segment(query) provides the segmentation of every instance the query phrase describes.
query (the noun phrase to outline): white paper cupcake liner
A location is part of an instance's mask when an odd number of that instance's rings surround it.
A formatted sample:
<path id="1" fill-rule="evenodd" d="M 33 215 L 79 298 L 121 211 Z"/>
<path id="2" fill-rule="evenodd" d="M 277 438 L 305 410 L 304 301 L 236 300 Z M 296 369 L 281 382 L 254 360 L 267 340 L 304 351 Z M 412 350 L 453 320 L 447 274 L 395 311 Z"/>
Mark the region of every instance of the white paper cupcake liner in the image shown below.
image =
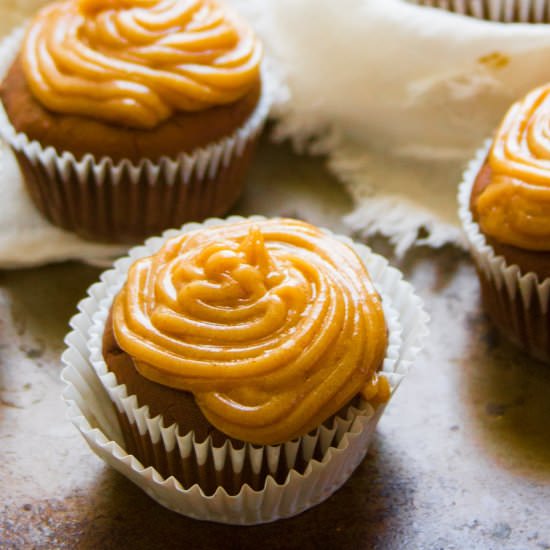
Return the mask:
<path id="1" fill-rule="evenodd" d="M 161 237 L 149 239 L 143 246 L 132 249 L 127 257 L 116 262 L 113 269 L 104 273 L 100 281 L 89 289 L 89 296 L 79 304 L 80 313 L 71 320 L 72 331 L 66 339 L 68 348 L 63 355 L 64 369 L 63 378 L 67 384 L 64 397 L 69 406 L 69 416 L 96 453 L 139 486 L 158 502 L 170 509 L 194 518 L 234 524 L 255 524 L 295 515 L 326 499 L 344 483 L 366 454 L 371 437 L 386 405 L 375 407 L 363 402 L 358 408 L 349 408 L 346 418 L 336 418 L 333 426 L 322 426 L 315 433 L 282 445 L 262 447 L 247 445 L 240 451 L 227 444 L 217 449 L 209 439 L 201 443 L 194 440 L 193 434 L 178 437 L 174 427 L 163 428 L 160 418 L 150 419 L 147 408 L 137 409 L 135 396 L 127 396 L 125 387 L 117 384 L 116 377 L 107 371 L 102 355 L 102 337 L 104 324 L 113 298 L 124 282 L 128 268 L 138 258 L 150 255 L 160 248 L 165 240 L 182 232 L 197 229 L 200 224 L 187 224 L 180 230 L 169 230 Z M 216 472 L 221 472 L 228 463 L 236 475 L 246 462 L 253 471 L 265 468 L 274 473 L 283 457 L 288 465 L 299 459 L 308 463 L 302 473 L 292 468 L 281 483 L 269 474 L 264 485 L 259 491 L 245 483 L 237 494 L 229 494 L 222 486 L 209 495 L 197 483 L 187 488 L 173 477 L 165 479 L 153 468 L 146 468 L 134 457 L 124 450 L 124 440 L 112 401 L 118 410 L 134 421 L 140 434 L 148 434 L 153 442 L 161 442 L 165 449 L 178 448 L 181 455 L 189 457 L 197 464 L 212 463 Z M 401 273 L 388 265 L 385 259 L 345 237 L 337 237 L 355 248 L 365 263 L 376 287 L 383 297 L 390 330 L 390 344 L 383 369 L 393 393 L 419 353 L 427 334 L 427 316 L 410 284 L 403 281 Z M 226 220 L 209 219 L 204 226 L 243 221 L 242 217 L 231 217 Z"/>
<path id="2" fill-rule="evenodd" d="M 550 20 L 550 0 L 408 0 L 419 5 L 435 7 L 459 14 L 466 15 L 485 20 L 504 23 L 548 23 Z"/>
<path id="3" fill-rule="evenodd" d="M 268 116 L 278 85 L 266 62 L 262 66 L 262 92 L 256 108 L 244 124 L 229 137 L 175 158 L 145 159 L 136 164 L 127 159 L 117 162 L 108 157 L 97 159 L 89 153 L 79 160 L 71 153 L 57 151 L 51 146 L 45 147 L 14 129 L 0 101 L 0 135 L 13 149 L 21 164 L 28 166 L 25 177 L 36 182 L 29 186 L 34 203 L 52 223 L 73 231 L 86 238 L 105 240 L 135 241 L 134 232 L 145 227 L 145 236 L 158 233 L 167 227 L 179 226 L 182 222 L 225 213 L 234 203 L 242 190 L 244 169 L 241 164 L 249 161 L 256 141 Z M 19 27 L 0 43 L 0 81 L 4 78 L 18 53 L 25 30 Z M 121 222 L 113 213 L 121 211 Z"/>
<path id="4" fill-rule="evenodd" d="M 486 309 L 495 325 L 512 341 L 527 351 L 533 356 L 546 362 L 550 362 L 550 277 L 540 282 L 535 272 L 522 273 L 518 265 L 508 264 L 503 256 L 497 255 L 482 233 L 478 224 L 474 221 L 470 206 L 470 197 L 476 178 L 486 159 L 493 140 L 489 138 L 477 152 L 465 171 L 458 192 L 459 215 L 469 248 L 479 273 L 483 298 L 486 303 Z"/>

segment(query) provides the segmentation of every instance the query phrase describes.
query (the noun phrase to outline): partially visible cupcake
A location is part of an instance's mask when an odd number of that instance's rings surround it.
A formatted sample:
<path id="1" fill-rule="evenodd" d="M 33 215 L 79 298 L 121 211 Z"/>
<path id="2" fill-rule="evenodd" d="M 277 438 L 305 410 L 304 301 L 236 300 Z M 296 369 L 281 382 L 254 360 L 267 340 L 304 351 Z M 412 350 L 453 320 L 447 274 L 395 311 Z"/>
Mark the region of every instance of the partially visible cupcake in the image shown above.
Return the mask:
<path id="1" fill-rule="evenodd" d="M 550 362 L 550 101 L 550 85 L 533 90 L 509 109 L 489 149 L 483 148 L 466 173 L 459 192 L 460 216 L 478 269 L 485 308 L 493 321 L 508 337 L 539 359 Z"/>
<path id="2" fill-rule="evenodd" d="M 269 108 L 269 91 L 262 84 L 261 65 L 262 47 L 247 24 L 213 0 L 108 0 L 64 0 L 47 5 L 32 21 L 22 41 L 16 33 L 0 47 L 2 58 L 15 59 L 4 78 L 0 95 L 3 107 L 0 130 L 15 152 L 34 203 L 50 222 L 93 240 L 133 242 L 184 222 L 226 213 L 240 195 L 254 147 Z"/>
<path id="3" fill-rule="evenodd" d="M 434 7 L 455 13 L 489 21 L 504 23 L 546 23 L 550 22 L 550 2 L 547 0 L 407 0 L 413 3 L 425 6 Z"/>
<path id="4" fill-rule="evenodd" d="M 425 317 L 410 289 L 386 263 L 367 249 L 302 222 L 282 219 L 242 218 L 185 227 L 134 250 L 90 290 L 90 298 L 80 307 L 87 317 L 72 322 L 76 330 L 87 330 L 90 362 L 114 404 L 125 451 L 140 461 L 128 475 L 168 507 L 194 517 L 239 523 L 256 523 L 296 514 L 328 497 L 349 477 L 366 453 L 373 430 L 407 367 L 411 348 L 416 355 L 420 340 L 425 337 Z M 69 336 L 65 378 L 75 383 L 79 395 L 90 394 L 79 385 L 90 378 L 76 354 L 80 335 Z M 103 405 L 85 404 L 94 419 L 108 415 Z M 156 488 L 144 476 L 149 465 L 162 475 Z M 379 287 L 392 291 L 400 310 L 393 309 L 391 296 L 380 297 Z M 378 285 L 376 289 L 366 267 L 372 269 Z M 175 490 L 166 489 L 169 479 Z"/>

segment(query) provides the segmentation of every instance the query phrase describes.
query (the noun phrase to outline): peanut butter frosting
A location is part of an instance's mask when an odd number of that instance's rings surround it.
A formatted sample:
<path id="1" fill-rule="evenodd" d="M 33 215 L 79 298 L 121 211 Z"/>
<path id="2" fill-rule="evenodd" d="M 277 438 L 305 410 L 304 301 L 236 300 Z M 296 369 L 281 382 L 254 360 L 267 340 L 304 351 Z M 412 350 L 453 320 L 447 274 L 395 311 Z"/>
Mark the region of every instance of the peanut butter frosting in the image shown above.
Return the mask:
<path id="1" fill-rule="evenodd" d="M 22 59 L 26 79 L 33 94 L 46 108 L 59 113 L 93 117 L 108 122 L 141 129 L 154 128 L 176 112 L 202 110 L 213 106 L 229 104 L 241 98 L 256 85 L 260 77 L 261 46 L 250 28 L 232 13 L 224 9 L 214 0 L 68 0 L 45 6 L 33 21 L 24 40 Z"/>
<path id="2" fill-rule="evenodd" d="M 480 226 L 483 232 L 502 243 L 533 251 L 550 251 L 550 86 L 544 86 L 531 92 L 523 99 L 512 106 L 505 117 L 497 133 L 488 160 L 492 174 L 490 183 L 478 197 L 475 206 Z"/>
<path id="3" fill-rule="evenodd" d="M 338 411 L 359 394 L 374 400 L 385 400 L 390 395 L 387 380 L 377 374 L 386 352 L 387 332 L 381 300 L 370 280 L 366 268 L 352 248 L 308 224 L 292 220 L 275 219 L 260 221 L 247 221 L 204 228 L 170 239 L 155 255 L 137 261 L 130 268 L 127 281 L 113 304 L 113 330 L 119 346 L 132 357 L 137 370 L 149 380 L 192 393 L 207 420 L 226 435 L 255 444 L 277 444 L 306 434 Z"/>

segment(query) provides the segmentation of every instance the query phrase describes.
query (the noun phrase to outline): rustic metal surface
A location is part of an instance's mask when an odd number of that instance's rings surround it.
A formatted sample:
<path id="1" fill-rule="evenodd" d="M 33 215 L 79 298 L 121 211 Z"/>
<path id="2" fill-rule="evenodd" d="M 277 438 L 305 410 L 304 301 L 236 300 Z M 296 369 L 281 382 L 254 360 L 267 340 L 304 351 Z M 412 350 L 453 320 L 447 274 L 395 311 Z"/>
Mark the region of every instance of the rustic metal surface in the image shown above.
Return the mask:
<path id="1" fill-rule="evenodd" d="M 550 548 L 550 368 L 523 358 L 492 331 L 480 310 L 478 286 L 473 268 L 467 256 L 449 247 L 441 251 L 422 249 L 413 251 L 398 265 L 416 286 L 432 315 L 432 332 L 425 353 L 399 390 L 382 420 L 371 452 L 346 485 L 328 501 L 296 518 L 265 526 L 242 528 L 200 523 L 166 511 L 92 454 L 74 427 L 64 419 L 65 407 L 60 398 L 60 356 L 68 322 L 85 290 L 99 275 L 98 269 L 76 264 L 63 264 L 32 270 L 0 273 L 0 548 L 321 548 L 532 549 Z M 235 212 L 292 215 L 342 231 L 340 217 L 351 207 L 340 188 L 323 172 L 320 161 L 296 158 L 283 148 L 264 146 L 256 163 L 247 194 Z"/>

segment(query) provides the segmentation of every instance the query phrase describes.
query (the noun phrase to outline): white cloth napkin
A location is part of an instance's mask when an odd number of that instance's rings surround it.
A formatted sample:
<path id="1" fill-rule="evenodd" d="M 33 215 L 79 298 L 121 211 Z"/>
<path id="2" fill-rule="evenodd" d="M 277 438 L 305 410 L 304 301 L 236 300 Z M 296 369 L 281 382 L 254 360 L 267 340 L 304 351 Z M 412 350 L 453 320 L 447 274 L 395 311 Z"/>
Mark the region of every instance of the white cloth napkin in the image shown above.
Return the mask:
<path id="1" fill-rule="evenodd" d="M 282 95 L 274 113 L 280 119 L 275 139 L 292 138 L 298 150 L 326 154 L 329 168 L 343 181 L 355 201 L 355 211 L 346 219 L 352 228 L 367 235 L 377 231 L 390 236 L 400 253 L 419 240 L 418 228 L 426 229 L 420 241 L 432 246 L 460 241 L 456 211 L 456 190 L 462 166 L 492 131 L 510 103 L 531 88 L 550 80 L 550 28 L 545 25 L 502 24 L 487 22 L 397 0 L 254 0 L 227 0 L 255 26 L 286 85 L 287 93 Z M 52 227 L 36 213 L 25 194 L 14 162 L 4 151 L 1 161 L 0 196 L 0 267 L 43 263 L 67 258 L 97 260 L 117 253 L 120 249 L 89 244 Z M 2 0 L 0 7 L 0 36 L 33 13 L 44 0 Z"/>
<path id="2" fill-rule="evenodd" d="M 353 196 L 356 209 L 346 220 L 353 228 L 367 234 L 378 232 L 389 235 L 400 253 L 417 240 L 419 227 L 426 229 L 422 242 L 434 246 L 460 241 L 456 202 L 456 191 L 464 165 L 492 132 L 509 105 L 528 90 L 550 80 L 550 29 L 548 25 L 503 24 L 484 21 L 398 0 L 254 0 L 230 0 L 231 4 L 253 22 L 266 44 L 268 53 L 283 71 L 289 90 L 286 100 L 277 107 L 281 122 L 277 130 L 278 138 L 291 137 L 300 149 L 328 153 L 328 166 L 345 184 Z"/>

